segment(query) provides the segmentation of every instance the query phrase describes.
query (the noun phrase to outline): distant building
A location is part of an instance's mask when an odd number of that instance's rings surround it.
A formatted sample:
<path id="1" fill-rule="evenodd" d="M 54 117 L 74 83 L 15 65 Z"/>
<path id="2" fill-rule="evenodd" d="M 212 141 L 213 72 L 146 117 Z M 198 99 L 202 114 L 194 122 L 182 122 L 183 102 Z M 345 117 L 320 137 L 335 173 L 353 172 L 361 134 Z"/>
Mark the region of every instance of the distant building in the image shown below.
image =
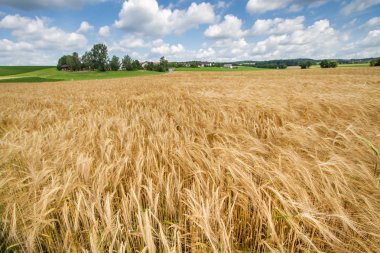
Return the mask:
<path id="1" fill-rule="evenodd" d="M 66 64 L 65 64 L 61 66 L 61 70 L 64 71 L 69 71 L 70 69 L 68 65 Z"/>
<path id="2" fill-rule="evenodd" d="M 232 69 L 233 67 L 233 65 L 231 64 L 224 64 L 224 68 L 228 68 Z"/>

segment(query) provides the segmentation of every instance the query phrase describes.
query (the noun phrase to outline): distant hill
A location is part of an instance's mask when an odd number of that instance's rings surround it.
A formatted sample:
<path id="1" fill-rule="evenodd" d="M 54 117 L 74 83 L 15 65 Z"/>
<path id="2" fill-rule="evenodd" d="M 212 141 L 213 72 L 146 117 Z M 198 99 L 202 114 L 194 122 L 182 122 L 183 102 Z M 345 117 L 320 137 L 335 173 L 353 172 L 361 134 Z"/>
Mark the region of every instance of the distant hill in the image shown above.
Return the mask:
<path id="1" fill-rule="evenodd" d="M 313 65 L 318 65 L 322 59 L 300 58 L 295 59 L 283 59 L 263 61 L 245 60 L 241 61 L 221 62 L 199 61 L 176 62 L 172 62 L 170 66 L 178 67 L 177 65 L 185 67 L 204 65 L 209 66 L 222 66 L 225 64 L 231 64 L 234 66 L 245 66 L 263 68 L 277 68 L 295 66 L 299 66 L 304 63 L 309 62 Z M 368 63 L 373 60 L 378 58 L 364 58 L 360 59 L 329 59 L 338 62 L 338 64 L 359 64 Z"/>

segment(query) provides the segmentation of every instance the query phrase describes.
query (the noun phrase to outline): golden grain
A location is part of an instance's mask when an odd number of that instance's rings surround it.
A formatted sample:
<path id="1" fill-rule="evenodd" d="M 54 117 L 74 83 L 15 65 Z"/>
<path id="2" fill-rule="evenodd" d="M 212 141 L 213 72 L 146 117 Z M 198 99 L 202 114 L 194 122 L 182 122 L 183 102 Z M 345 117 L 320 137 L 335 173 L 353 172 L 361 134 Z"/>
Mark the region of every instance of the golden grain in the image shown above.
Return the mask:
<path id="1" fill-rule="evenodd" d="M 205 73 L 176 73 L 168 75 L 125 79 L 35 84 L 0 84 L 0 237 L 4 246 L 26 252 L 311 252 L 375 252 L 380 250 L 380 183 L 378 170 L 380 139 L 380 71 L 375 68 L 325 70 Z"/>

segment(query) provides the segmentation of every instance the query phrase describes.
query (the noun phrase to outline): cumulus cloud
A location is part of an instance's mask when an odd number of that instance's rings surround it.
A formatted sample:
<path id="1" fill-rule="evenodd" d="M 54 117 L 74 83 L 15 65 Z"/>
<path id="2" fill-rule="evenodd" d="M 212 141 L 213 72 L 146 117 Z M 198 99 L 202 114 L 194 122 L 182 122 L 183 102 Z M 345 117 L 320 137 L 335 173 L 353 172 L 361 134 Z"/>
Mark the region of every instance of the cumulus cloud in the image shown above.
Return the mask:
<path id="1" fill-rule="evenodd" d="M 210 47 L 205 49 L 200 49 L 196 52 L 195 57 L 195 58 L 205 60 L 209 60 L 214 58 L 215 57 L 215 53 L 216 53 L 214 49 Z"/>
<path id="2" fill-rule="evenodd" d="M 98 34 L 102 37 L 108 37 L 110 33 L 110 27 L 108 26 L 103 26 L 99 28 Z"/>
<path id="3" fill-rule="evenodd" d="M 203 24 L 208 24 L 214 22 L 216 18 L 214 11 L 214 6 L 209 3 L 192 3 L 187 10 L 183 10 L 164 8 L 159 6 L 156 0 L 128 0 L 123 3 L 123 6 L 119 14 L 119 19 L 115 23 L 116 27 L 127 31 L 148 36 L 162 36 L 173 33 L 179 34 L 197 26 Z"/>
<path id="4" fill-rule="evenodd" d="M 293 19 L 285 19 L 281 18 L 269 19 L 264 19 L 266 20 L 260 19 L 256 20 L 251 30 L 251 33 L 255 35 L 270 34 L 283 34 L 293 32 L 298 30 L 302 30 L 304 27 L 303 23 L 304 23 L 305 18 L 304 16 L 300 16 Z"/>
<path id="5" fill-rule="evenodd" d="M 42 8 L 63 8 L 61 7 L 77 8 L 83 6 L 84 4 L 102 2 L 107 1 L 105 0 L 0 0 L 0 5 L 5 5 L 10 6 L 14 8 L 25 10 L 37 9 Z"/>
<path id="6" fill-rule="evenodd" d="M 162 55 L 160 56 L 166 55 L 164 56 L 170 57 L 177 54 L 184 52 L 185 50 L 184 46 L 181 44 L 171 45 L 167 43 L 164 43 L 161 39 L 154 41 L 151 50 L 152 53 L 156 55 Z"/>
<path id="7" fill-rule="evenodd" d="M 352 0 L 351 2 L 343 7 L 342 12 L 344 15 L 348 15 L 353 13 L 363 11 L 373 6 L 380 4 L 380 0 Z"/>
<path id="8" fill-rule="evenodd" d="M 252 53 L 263 59 L 286 58 L 311 57 L 319 58 L 322 57 L 334 57 L 336 54 L 342 39 L 338 33 L 331 27 L 328 20 L 319 20 L 312 25 L 304 29 L 298 30 L 288 34 L 276 35 L 271 35 L 266 39 L 258 42 L 254 45 Z"/>
<path id="9" fill-rule="evenodd" d="M 81 22 L 79 29 L 78 28 L 77 33 L 85 33 L 89 31 L 94 29 L 95 28 L 86 21 L 82 21 L 84 22 Z"/>
<path id="10" fill-rule="evenodd" d="M 113 44 L 109 47 L 109 51 L 112 52 L 117 52 L 130 53 L 131 51 L 131 49 L 135 49 L 148 48 L 151 46 L 150 43 L 145 42 L 144 39 L 133 36 L 125 36 L 125 37 L 120 40 L 121 41 L 113 42 Z"/>
<path id="11" fill-rule="evenodd" d="M 212 25 L 207 28 L 204 33 L 205 36 L 209 38 L 222 38 L 235 37 L 239 37 L 243 36 L 247 33 L 246 32 L 242 30 L 242 20 L 232 15 L 227 15 L 224 17 L 224 21 L 218 24 Z"/>
<path id="12" fill-rule="evenodd" d="M 85 49 L 87 46 L 87 38 L 81 34 L 74 32 L 66 32 L 56 27 L 50 27 L 46 25 L 43 19 L 37 17 L 33 19 L 17 15 L 8 15 L 0 20 L 0 29 L 5 29 L 10 31 L 15 40 L 4 39 L 0 40 L 0 60 L 1 64 L 9 65 L 16 64 L 29 64 L 33 65 L 44 64 L 50 64 L 56 61 L 59 54 L 64 54 L 75 51 Z"/>
<path id="13" fill-rule="evenodd" d="M 375 57 L 380 56 L 380 30 L 371 30 L 373 31 L 369 31 L 367 35 L 363 38 L 355 42 L 349 43 L 347 46 L 343 47 L 342 51 L 341 53 L 345 55 L 347 59 L 348 58 L 354 58 Z"/>
<path id="14" fill-rule="evenodd" d="M 74 49 L 83 48 L 87 45 L 87 41 L 86 37 L 81 34 L 74 32 L 68 33 L 56 27 L 47 27 L 43 20 L 37 17 L 34 19 L 17 15 L 6 15 L 0 22 L 0 28 L 10 30 L 12 35 L 16 38 L 18 42 L 28 42 L 33 44 L 35 48 L 39 49 L 53 49 L 70 50 Z"/>
<path id="15" fill-rule="evenodd" d="M 264 13 L 266 12 L 284 8 L 285 7 L 292 1 L 290 0 L 249 0 L 247 4 L 246 8 L 249 13 Z"/>

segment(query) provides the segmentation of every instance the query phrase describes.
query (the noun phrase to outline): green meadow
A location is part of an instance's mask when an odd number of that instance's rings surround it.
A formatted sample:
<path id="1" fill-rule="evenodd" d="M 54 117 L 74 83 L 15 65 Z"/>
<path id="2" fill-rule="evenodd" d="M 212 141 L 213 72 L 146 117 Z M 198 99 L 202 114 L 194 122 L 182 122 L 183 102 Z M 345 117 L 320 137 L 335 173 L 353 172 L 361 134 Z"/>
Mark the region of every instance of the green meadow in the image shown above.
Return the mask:
<path id="1" fill-rule="evenodd" d="M 59 81 L 82 80 L 107 79 L 117 78 L 121 78 L 137 76 L 150 75 L 158 75 L 162 73 L 150 71 L 111 71 L 103 72 L 93 71 L 89 71 L 71 72 L 59 71 L 54 67 L 28 67 L 20 66 L 4 67 L 0 66 L 0 83 L 9 83 L 32 82 L 54 82 Z"/>

